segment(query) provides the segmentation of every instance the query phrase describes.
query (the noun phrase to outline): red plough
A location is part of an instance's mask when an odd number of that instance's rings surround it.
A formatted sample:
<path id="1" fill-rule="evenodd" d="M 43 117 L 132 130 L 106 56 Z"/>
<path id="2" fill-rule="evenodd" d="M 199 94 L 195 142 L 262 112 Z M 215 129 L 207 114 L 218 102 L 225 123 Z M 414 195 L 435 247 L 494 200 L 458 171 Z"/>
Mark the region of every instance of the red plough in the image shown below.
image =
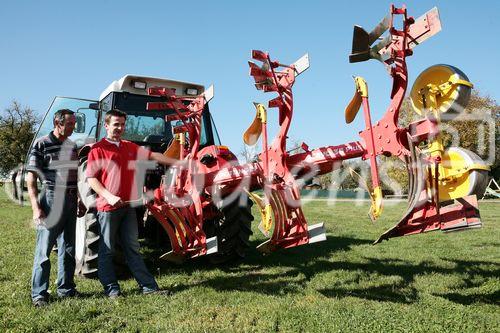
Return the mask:
<path id="1" fill-rule="evenodd" d="M 308 225 L 301 206 L 298 178 L 308 173 L 323 174 L 339 168 L 344 160 L 356 158 L 368 159 L 371 167 L 372 181 L 370 217 L 375 220 L 382 212 L 382 193 L 378 173 L 377 156 L 396 156 L 406 163 L 410 177 L 408 210 L 397 224 L 381 236 L 376 243 L 389 238 L 440 229 L 446 231 L 481 226 L 476 198 L 467 194 L 458 197 L 444 185 L 451 181 L 447 170 L 443 169 L 442 161 L 446 159 L 447 150 L 434 148 L 439 142 L 439 104 L 427 105 L 423 118 L 404 128 L 398 125 L 400 107 L 407 91 L 408 77 L 406 57 L 413 55 L 413 48 L 440 31 L 441 27 L 436 7 L 417 20 L 407 15 L 406 9 L 392 6 L 388 14 L 370 34 L 357 25 L 354 29 L 353 48 L 349 61 L 356 62 L 376 59 L 385 65 L 393 81 L 390 103 L 384 116 L 372 124 L 368 99 L 368 86 L 361 77 L 355 78 L 356 90 L 353 99 L 346 109 L 346 123 L 351 122 L 362 106 L 365 120 L 365 128 L 360 134 L 360 141 L 310 150 L 306 144 L 301 145 L 305 152 L 291 155 L 286 150 L 286 141 L 293 115 L 293 86 L 297 76 L 309 67 L 308 54 L 291 65 L 285 65 L 271 58 L 268 53 L 254 50 L 251 57 L 258 63 L 249 62 L 250 74 L 255 79 L 255 87 L 263 92 L 277 95 L 266 104 L 270 108 L 278 108 L 279 129 L 274 139 L 269 143 L 267 127 L 267 110 L 263 104 L 255 103 L 256 118 L 244 134 L 245 144 L 254 145 L 262 134 L 262 151 L 253 163 L 238 165 L 235 156 L 224 146 L 212 146 L 199 150 L 201 114 L 207 100 L 212 97 L 206 94 L 192 99 L 179 98 L 167 90 L 151 89 L 148 93 L 165 98 L 163 103 L 149 103 L 148 109 L 174 109 L 179 125 L 174 129 L 177 138 L 165 154 L 179 161 L 169 169 L 160 188 L 155 190 L 154 201 L 148 206 L 151 212 L 168 232 L 173 250 L 163 256 L 168 259 L 177 260 L 216 252 L 221 240 L 214 237 L 207 240 L 205 224 L 220 216 L 222 202 L 235 193 L 249 197 L 257 204 L 261 214 L 260 230 L 270 238 L 257 248 L 266 253 L 276 250 L 326 240 L 324 224 Z M 434 100 L 446 89 L 471 86 L 466 78 L 451 81 L 446 88 L 441 81 L 436 87 L 431 79 L 424 87 L 435 87 L 418 90 L 415 96 L 431 97 L 428 92 L 433 92 Z M 395 29 L 394 20 L 402 19 L 402 30 Z M 482 169 L 477 163 L 467 170 Z M 251 192 L 262 189 L 262 197 Z M 446 198 L 439 196 L 444 190 Z"/>

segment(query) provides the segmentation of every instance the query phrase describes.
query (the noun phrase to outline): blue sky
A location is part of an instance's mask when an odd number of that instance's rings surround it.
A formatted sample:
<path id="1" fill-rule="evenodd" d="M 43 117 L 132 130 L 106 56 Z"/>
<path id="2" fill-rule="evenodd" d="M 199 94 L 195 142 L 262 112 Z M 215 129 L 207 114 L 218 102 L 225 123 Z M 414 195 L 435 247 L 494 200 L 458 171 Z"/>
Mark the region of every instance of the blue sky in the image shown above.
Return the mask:
<path id="1" fill-rule="evenodd" d="M 362 116 L 349 126 L 344 124 L 343 111 L 353 92 L 352 75 L 363 75 L 369 83 L 373 122 L 381 117 L 388 105 L 391 82 L 383 66 L 374 60 L 355 64 L 348 64 L 353 25 L 358 24 L 369 30 L 388 12 L 390 1 L 224 1 L 100 1 L 3 1 L 0 12 L 0 109 L 6 108 L 14 98 L 43 114 L 55 95 L 96 99 L 109 83 L 128 73 L 163 77 L 215 86 L 215 97 L 211 104 L 211 110 L 223 143 L 237 153 L 242 149 L 242 134 L 254 116 L 252 101 L 264 102 L 275 96 L 256 91 L 248 74 L 247 64 L 252 48 L 266 51 L 283 63 L 292 63 L 306 52 L 310 54 L 311 68 L 298 78 L 294 87 L 295 108 L 290 137 L 295 141 L 305 141 L 311 147 L 338 144 L 358 139 L 357 133 L 364 128 Z M 435 6 L 439 8 L 443 31 L 416 48 L 408 63 L 411 83 L 422 70 L 436 63 L 447 63 L 461 68 L 481 92 L 499 100 L 499 25 L 500 5 L 498 1 L 424 1 L 394 2 L 397 6 L 406 3 L 410 15 L 416 18 Z M 276 109 L 271 109 L 269 121 L 277 123 Z M 273 124 L 271 134 L 277 128 Z"/>

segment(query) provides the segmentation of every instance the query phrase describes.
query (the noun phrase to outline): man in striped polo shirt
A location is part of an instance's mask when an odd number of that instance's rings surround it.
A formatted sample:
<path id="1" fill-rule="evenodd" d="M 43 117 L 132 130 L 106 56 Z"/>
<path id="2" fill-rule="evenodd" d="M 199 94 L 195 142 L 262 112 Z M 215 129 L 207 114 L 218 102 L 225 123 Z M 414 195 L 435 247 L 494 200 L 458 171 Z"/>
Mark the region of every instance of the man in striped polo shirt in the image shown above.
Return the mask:
<path id="1" fill-rule="evenodd" d="M 68 138 L 73 132 L 76 120 L 74 112 L 68 109 L 62 109 L 55 112 L 53 120 L 54 128 L 49 134 L 38 139 L 33 145 L 29 155 L 27 182 L 28 191 L 33 213 L 33 219 L 37 232 L 32 278 L 32 290 L 31 294 L 33 305 L 38 307 L 47 305 L 49 298 L 48 292 L 50 272 L 50 261 L 49 257 L 52 249 L 57 241 L 58 260 L 57 291 L 58 297 L 72 297 L 77 295 L 76 287 L 74 282 L 75 260 L 75 233 L 77 210 L 77 158 L 76 145 Z M 37 186 L 37 178 L 41 179 L 45 189 L 43 194 L 39 199 L 39 192 Z"/>

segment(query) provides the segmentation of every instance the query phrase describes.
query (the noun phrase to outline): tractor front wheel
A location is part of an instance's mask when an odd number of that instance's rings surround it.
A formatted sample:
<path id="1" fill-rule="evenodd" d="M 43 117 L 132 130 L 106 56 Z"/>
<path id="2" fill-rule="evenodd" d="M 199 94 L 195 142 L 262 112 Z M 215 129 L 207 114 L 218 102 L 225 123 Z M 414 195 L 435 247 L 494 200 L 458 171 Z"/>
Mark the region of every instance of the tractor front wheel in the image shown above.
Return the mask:
<path id="1" fill-rule="evenodd" d="M 204 228 L 207 238 L 217 236 L 218 248 L 218 252 L 208 256 L 209 261 L 214 264 L 222 264 L 237 260 L 245 257 L 246 252 L 250 245 L 249 240 L 251 234 L 252 236 L 251 224 L 253 220 L 253 216 L 251 212 L 252 201 L 245 197 L 242 205 L 240 200 L 236 200 L 228 204 L 222 204 L 220 210 L 220 214 L 219 218 L 205 222 Z"/>

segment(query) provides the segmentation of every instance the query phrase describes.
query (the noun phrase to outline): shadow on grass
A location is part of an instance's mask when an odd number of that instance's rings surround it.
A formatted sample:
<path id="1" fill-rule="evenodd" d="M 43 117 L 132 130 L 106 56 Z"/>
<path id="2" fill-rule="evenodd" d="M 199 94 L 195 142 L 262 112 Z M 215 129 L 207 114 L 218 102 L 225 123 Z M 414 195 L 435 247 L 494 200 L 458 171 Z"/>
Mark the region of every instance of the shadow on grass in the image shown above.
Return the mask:
<path id="1" fill-rule="evenodd" d="M 408 304 L 416 302 L 418 299 L 418 291 L 414 288 L 405 284 L 403 281 L 399 283 L 391 284 L 387 284 L 375 287 L 348 289 L 350 288 L 335 288 L 319 290 L 324 296 L 331 298 L 355 297 L 369 300 Z"/>
<path id="2" fill-rule="evenodd" d="M 307 265 L 316 260 L 329 257 L 336 252 L 349 250 L 354 246 L 371 244 L 372 240 L 359 239 L 355 238 L 329 236 L 326 241 L 307 246 L 307 245 L 279 251 L 273 253 L 269 255 L 264 255 L 259 252 L 254 250 L 250 250 L 246 257 L 240 260 L 226 264 L 215 265 L 209 262 L 203 257 L 192 259 L 187 261 L 181 265 L 176 265 L 157 258 L 165 252 L 161 250 L 153 250 L 148 253 L 146 261 L 150 267 L 165 272 L 169 271 L 178 272 L 182 272 L 190 274 L 194 271 L 203 270 L 221 270 L 227 273 L 234 273 L 241 272 L 250 266 L 253 269 L 258 269 L 283 266 L 295 266 Z M 250 249 L 255 248 L 260 244 L 260 241 L 250 241 Z M 245 268 L 241 268 L 240 264 L 244 264 Z"/>
<path id="3" fill-rule="evenodd" d="M 78 292 L 78 295 L 73 297 L 60 297 L 56 295 L 50 295 L 49 300 L 50 304 L 62 302 L 70 300 L 78 300 L 90 298 L 95 298 L 97 294 L 99 296 L 104 296 L 104 293 L 101 294 L 92 292 L 93 293 L 82 292 Z"/>
<path id="4" fill-rule="evenodd" d="M 475 303 L 498 304 L 498 292 L 487 294 L 471 294 L 470 289 L 480 287 L 488 280 L 500 277 L 500 265 L 492 262 L 442 259 L 452 264 L 441 266 L 431 262 L 423 262 L 416 264 L 404 260 L 392 259 L 361 258 L 355 262 L 336 257 L 332 262 L 332 254 L 349 250 L 355 246 L 371 244 L 371 240 L 354 238 L 329 236 L 326 242 L 276 252 L 268 256 L 264 256 L 254 251 L 246 257 L 241 265 L 214 266 L 201 259 L 188 262 L 182 266 L 175 267 L 162 261 L 150 262 L 163 273 L 191 274 L 196 271 L 222 270 L 224 273 L 195 284 L 180 284 L 171 289 L 176 293 L 195 286 L 208 287 L 218 291 L 241 291 L 271 295 L 302 294 L 312 279 L 322 274 L 334 271 L 348 272 L 348 277 L 340 281 L 331 280 L 333 285 L 316 288 L 318 292 L 329 298 L 355 297 L 369 300 L 407 304 L 419 301 L 419 292 L 414 283 L 417 276 L 438 274 L 449 275 L 458 275 L 463 282 L 463 286 L 454 293 L 433 294 L 463 305 Z M 258 242 L 254 241 L 251 246 L 256 246 Z M 352 281 L 346 280 L 353 277 Z"/>
<path id="5" fill-rule="evenodd" d="M 326 241 L 309 246 L 305 246 L 279 251 L 265 256 L 256 251 L 252 251 L 243 259 L 231 264 L 215 265 L 202 258 L 191 260 L 186 262 L 180 266 L 174 266 L 170 263 L 157 259 L 160 253 L 155 251 L 149 253 L 147 263 L 151 270 L 164 274 L 177 273 L 190 275 L 196 271 L 207 271 L 218 270 L 223 271 L 226 275 L 203 281 L 200 285 L 207 286 L 217 290 L 234 290 L 258 292 L 268 294 L 301 293 L 305 285 L 316 273 L 316 269 L 311 270 L 306 268 L 321 258 L 327 258 L 336 252 L 349 250 L 354 246 L 371 244 L 372 240 L 359 239 L 355 238 L 329 236 Z M 307 278 L 294 282 L 288 281 L 290 276 L 305 274 Z M 178 293 L 194 285 L 178 285 L 171 290 Z M 278 267 L 286 267 L 286 271 L 278 273 L 266 273 Z M 251 241 L 250 248 L 255 248 L 261 241 Z"/>
<path id="6" fill-rule="evenodd" d="M 464 305 L 468 305 L 478 303 L 497 305 L 500 305 L 500 291 L 497 291 L 485 294 L 474 293 L 474 294 L 467 293 L 467 294 L 456 293 L 440 294 L 434 294 L 437 296 L 448 299 L 450 301 Z"/>
<path id="7" fill-rule="evenodd" d="M 0 283 L 5 282 L 12 281 L 12 277 L 10 276 L 5 275 L 0 273 Z"/>
<path id="8" fill-rule="evenodd" d="M 347 262 L 329 263 L 318 263 L 318 265 L 325 266 L 332 270 L 339 269 L 352 271 L 367 272 L 371 275 L 380 276 L 395 276 L 400 278 L 401 282 L 386 284 L 374 287 L 365 287 L 361 285 L 355 288 L 339 287 L 318 290 L 327 297 L 342 297 L 351 296 L 380 301 L 390 301 L 400 303 L 412 303 L 418 300 L 419 295 L 418 291 L 413 285 L 416 276 L 439 274 L 448 275 L 459 275 L 464 285 L 459 292 L 451 294 L 433 294 L 445 298 L 453 302 L 462 304 L 483 303 L 492 303 L 498 293 L 488 294 L 471 294 L 467 291 L 471 288 L 481 287 L 487 280 L 497 278 L 500 273 L 500 265 L 490 262 L 481 261 L 445 260 L 452 264 L 453 268 L 439 266 L 426 261 L 416 265 L 400 260 L 382 260 L 370 258 L 364 258 L 368 262 L 358 263 Z M 489 269 L 481 268 L 481 266 L 494 266 L 497 268 Z"/>
<path id="9" fill-rule="evenodd" d="M 500 265 L 496 263 L 480 261 L 451 260 L 447 259 L 446 260 L 456 265 L 456 270 L 463 274 L 463 282 L 465 286 L 464 293 L 457 292 L 441 294 L 433 294 L 435 295 L 463 305 L 468 305 L 478 303 L 500 305 L 500 289 L 489 293 L 475 293 L 467 292 L 467 289 L 477 288 L 481 287 L 487 278 L 496 278 L 500 277 Z M 486 271 L 483 267 L 487 266 L 496 267 Z"/>

